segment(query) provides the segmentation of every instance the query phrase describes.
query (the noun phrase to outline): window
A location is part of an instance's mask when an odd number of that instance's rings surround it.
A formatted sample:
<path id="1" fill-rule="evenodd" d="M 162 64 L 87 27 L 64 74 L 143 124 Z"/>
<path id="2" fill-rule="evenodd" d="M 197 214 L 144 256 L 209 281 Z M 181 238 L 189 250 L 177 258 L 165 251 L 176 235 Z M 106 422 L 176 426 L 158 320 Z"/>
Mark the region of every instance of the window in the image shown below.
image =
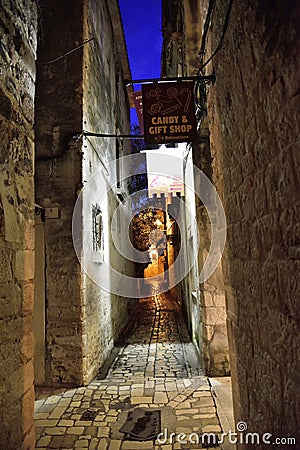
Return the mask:
<path id="1" fill-rule="evenodd" d="M 121 186 L 121 173 L 120 160 L 121 152 L 122 148 L 120 144 L 119 139 L 116 139 L 116 176 L 117 188 L 120 188 Z"/>
<path id="2" fill-rule="evenodd" d="M 101 210 L 99 206 L 95 205 L 96 206 L 92 206 L 92 218 L 93 224 L 92 222 L 93 230 L 93 252 L 96 252 L 103 255 L 104 246 L 103 231 L 103 219 Z"/>

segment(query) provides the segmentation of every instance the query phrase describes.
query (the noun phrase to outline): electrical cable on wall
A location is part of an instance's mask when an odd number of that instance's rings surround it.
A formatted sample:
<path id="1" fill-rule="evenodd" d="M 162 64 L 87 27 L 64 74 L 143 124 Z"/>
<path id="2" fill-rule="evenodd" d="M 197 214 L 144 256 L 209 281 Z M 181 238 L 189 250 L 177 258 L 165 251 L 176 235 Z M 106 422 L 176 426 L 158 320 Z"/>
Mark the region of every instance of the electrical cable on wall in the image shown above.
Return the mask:
<path id="1" fill-rule="evenodd" d="M 219 43 L 214 51 L 208 59 L 204 63 L 203 61 L 206 50 L 206 45 L 209 28 L 212 22 L 212 18 L 216 3 L 216 0 L 210 0 L 206 17 L 204 25 L 200 49 L 199 53 L 200 59 L 200 66 L 198 70 L 198 75 L 204 76 L 203 70 L 211 61 L 215 57 L 222 47 L 228 27 L 233 1 L 234 0 L 230 0 L 224 22 L 222 34 Z M 203 84 L 201 85 L 196 81 L 194 90 L 196 102 L 196 115 L 198 119 L 198 130 L 199 130 L 202 118 L 207 116 L 207 99 L 206 86 Z"/>
<path id="2" fill-rule="evenodd" d="M 215 50 L 209 58 L 199 67 L 198 72 L 199 76 L 203 70 L 216 55 L 220 50 L 224 42 L 224 40 L 228 26 L 230 17 L 230 15 L 233 3 L 233 0 L 230 0 L 227 11 L 224 23 L 223 30 L 219 43 Z M 206 37 L 205 35 L 205 39 L 206 41 Z M 205 49 L 203 49 L 204 51 L 205 53 Z"/>
<path id="3" fill-rule="evenodd" d="M 211 21 L 212 16 L 216 1 L 217 0 L 210 0 L 206 17 L 203 29 L 203 33 L 201 43 L 199 54 L 200 56 L 200 67 L 203 63 L 203 61 L 205 54 L 206 48 L 206 42 L 209 28 Z"/>

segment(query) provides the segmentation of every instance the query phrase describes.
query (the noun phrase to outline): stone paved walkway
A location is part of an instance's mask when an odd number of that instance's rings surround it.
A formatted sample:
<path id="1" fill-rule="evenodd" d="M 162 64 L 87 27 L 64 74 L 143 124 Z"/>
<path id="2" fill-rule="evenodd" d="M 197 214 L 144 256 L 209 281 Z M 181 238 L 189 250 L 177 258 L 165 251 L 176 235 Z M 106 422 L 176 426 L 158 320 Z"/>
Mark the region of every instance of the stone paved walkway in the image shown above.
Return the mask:
<path id="1" fill-rule="evenodd" d="M 87 386 L 74 389 L 38 389 L 35 410 L 37 443 L 36 449 L 87 449 L 91 450 L 146 449 L 181 449 L 222 448 L 209 443 L 202 437 L 203 433 L 220 433 L 221 430 L 214 399 L 209 381 L 200 371 L 196 354 L 190 340 L 178 305 L 164 294 L 147 299 L 140 300 L 135 322 L 119 353 L 115 359 L 105 379 L 96 379 Z M 126 420 L 129 412 L 138 407 L 159 410 L 161 415 L 161 437 L 155 441 L 146 441 L 138 442 L 125 439 L 125 435 L 119 431 Z"/>

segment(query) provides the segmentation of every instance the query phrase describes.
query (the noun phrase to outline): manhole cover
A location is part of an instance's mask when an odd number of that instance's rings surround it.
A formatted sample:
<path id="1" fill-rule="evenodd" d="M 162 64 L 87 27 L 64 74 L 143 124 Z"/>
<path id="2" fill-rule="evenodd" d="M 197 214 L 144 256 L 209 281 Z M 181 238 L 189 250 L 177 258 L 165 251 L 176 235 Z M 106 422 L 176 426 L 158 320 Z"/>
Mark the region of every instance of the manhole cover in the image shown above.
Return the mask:
<path id="1" fill-rule="evenodd" d="M 161 411 L 152 409 L 140 408 L 135 408 L 134 410 L 129 412 L 127 419 L 124 425 L 120 428 L 120 432 L 125 433 L 125 439 L 129 440 L 142 441 L 155 440 L 160 432 L 161 424 Z"/>
<path id="2" fill-rule="evenodd" d="M 98 410 L 89 410 L 89 409 L 85 411 L 84 412 L 81 416 L 80 420 L 83 421 L 91 421 L 95 420 L 96 417 L 98 413 Z"/>

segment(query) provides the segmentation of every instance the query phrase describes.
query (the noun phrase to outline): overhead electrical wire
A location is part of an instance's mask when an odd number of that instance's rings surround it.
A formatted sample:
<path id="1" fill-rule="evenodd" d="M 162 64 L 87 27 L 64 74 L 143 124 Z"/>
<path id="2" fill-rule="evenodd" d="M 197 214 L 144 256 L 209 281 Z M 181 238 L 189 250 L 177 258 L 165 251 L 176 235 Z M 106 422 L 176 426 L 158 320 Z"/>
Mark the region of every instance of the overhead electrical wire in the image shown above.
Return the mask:
<path id="1" fill-rule="evenodd" d="M 227 30 L 229 22 L 230 16 L 231 11 L 233 3 L 233 0 L 230 0 L 227 11 L 224 23 L 222 34 L 218 45 L 212 54 L 205 62 L 201 64 L 198 70 L 199 75 L 203 70 L 216 55 L 220 50 L 223 44 L 224 40 Z M 205 20 L 205 24 L 207 28 L 205 36 L 203 32 L 203 34 L 201 46 L 200 51 L 203 55 L 205 52 L 205 48 L 206 40 L 208 29 L 209 24 Z M 211 22 L 211 18 L 212 12 L 213 9 L 215 4 L 215 0 L 213 0 L 209 3 L 214 4 L 208 9 L 208 13 L 207 18 L 209 22 Z"/>

